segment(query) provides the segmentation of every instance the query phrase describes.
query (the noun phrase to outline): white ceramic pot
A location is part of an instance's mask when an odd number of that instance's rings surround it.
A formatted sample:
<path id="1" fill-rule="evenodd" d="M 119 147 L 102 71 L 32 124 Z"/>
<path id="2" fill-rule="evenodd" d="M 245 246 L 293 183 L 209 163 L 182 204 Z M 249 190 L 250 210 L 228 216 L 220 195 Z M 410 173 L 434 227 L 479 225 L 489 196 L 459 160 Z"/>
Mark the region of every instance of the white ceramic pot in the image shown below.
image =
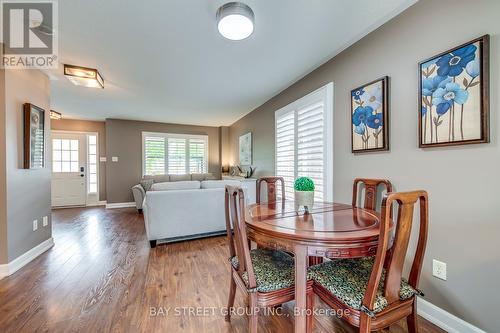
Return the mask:
<path id="1" fill-rule="evenodd" d="M 314 203 L 314 191 L 295 191 L 295 209 L 298 213 L 300 207 L 304 207 L 306 212 L 308 212 L 313 207 Z"/>

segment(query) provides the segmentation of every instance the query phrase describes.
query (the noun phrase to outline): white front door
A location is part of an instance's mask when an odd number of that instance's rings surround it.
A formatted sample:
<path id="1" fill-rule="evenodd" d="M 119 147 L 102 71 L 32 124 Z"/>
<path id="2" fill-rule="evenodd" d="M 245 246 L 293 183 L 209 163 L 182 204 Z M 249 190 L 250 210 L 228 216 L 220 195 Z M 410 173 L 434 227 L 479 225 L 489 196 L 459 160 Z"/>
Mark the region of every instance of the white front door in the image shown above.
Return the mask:
<path id="1" fill-rule="evenodd" d="M 52 207 L 77 206 L 85 206 L 87 198 L 87 182 L 86 178 L 87 156 L 87 138 L 86 134 L 72 133 L 52 133 Z"/>

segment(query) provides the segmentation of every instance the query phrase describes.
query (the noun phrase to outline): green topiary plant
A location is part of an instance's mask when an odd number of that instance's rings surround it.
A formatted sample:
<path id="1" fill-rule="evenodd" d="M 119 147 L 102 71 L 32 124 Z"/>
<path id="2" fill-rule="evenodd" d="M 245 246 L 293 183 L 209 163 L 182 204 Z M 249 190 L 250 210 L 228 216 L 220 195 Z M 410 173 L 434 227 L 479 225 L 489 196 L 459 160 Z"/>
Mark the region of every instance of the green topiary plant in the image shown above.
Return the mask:
<path id="1" fill-rule="evenodd" d="M 314 191 L 315 188 L 314 183 L 311 178 L 305 177 L 299 177 L 301 178 L 297 178 L 294 183 L 294 189 L 297 191 L 306 191 L 311 192 L 309 191 Z"/>

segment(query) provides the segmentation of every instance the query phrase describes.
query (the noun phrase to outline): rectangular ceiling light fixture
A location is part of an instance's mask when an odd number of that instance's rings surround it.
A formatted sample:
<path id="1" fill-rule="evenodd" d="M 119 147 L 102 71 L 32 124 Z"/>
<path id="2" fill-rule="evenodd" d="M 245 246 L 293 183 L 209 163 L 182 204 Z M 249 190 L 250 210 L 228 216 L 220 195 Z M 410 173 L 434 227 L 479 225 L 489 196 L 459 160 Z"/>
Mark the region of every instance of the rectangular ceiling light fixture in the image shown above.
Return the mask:
<path id="1" fill-rule="evenodd" d="M 55 120 L 59 120 L 62 119 L 62 114 L 56 111 L 52 110 L 50 110 L 50 118 Z"/>
<path id="2" fill-rule="evenodd" d="M 96 88 L 104 88 L 104 81 L 102 77 L 97 69 L 83 67 L 79 66 L 70 65 L 64 64 L 64 74 L 73 84 L 81 86 Z"/>

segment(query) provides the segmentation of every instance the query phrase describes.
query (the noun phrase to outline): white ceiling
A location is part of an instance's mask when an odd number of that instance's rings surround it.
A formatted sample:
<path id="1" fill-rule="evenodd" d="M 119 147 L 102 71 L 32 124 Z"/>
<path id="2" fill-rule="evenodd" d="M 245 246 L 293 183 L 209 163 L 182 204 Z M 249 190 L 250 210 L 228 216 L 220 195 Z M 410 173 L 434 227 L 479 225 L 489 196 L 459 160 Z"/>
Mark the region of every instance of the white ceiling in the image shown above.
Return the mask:
<path id="1" fill-rule="evenodd" d="M 59 58 L 62 63 L 98 68 L 105 80 L 105 90 L 73 86 L 62 74 L 62 66 L 52 74 L 52 107 L 68 118 L 102 120 L 106 118 L 115 118 L 216 126 L 229 125 L 293 83 L 365 35 L 407 8 L 418 0 L 386 0 L 382 1 L 364 0 L 244 0 L 255 12 L 255 31 L 251 37 L 242 41 L 225 40 L 217 31 L 215 19 L 216 8 L 228 1 L 218 0 L 152 0 L 148 1 L 126 0 L 59 0 Z"/>

